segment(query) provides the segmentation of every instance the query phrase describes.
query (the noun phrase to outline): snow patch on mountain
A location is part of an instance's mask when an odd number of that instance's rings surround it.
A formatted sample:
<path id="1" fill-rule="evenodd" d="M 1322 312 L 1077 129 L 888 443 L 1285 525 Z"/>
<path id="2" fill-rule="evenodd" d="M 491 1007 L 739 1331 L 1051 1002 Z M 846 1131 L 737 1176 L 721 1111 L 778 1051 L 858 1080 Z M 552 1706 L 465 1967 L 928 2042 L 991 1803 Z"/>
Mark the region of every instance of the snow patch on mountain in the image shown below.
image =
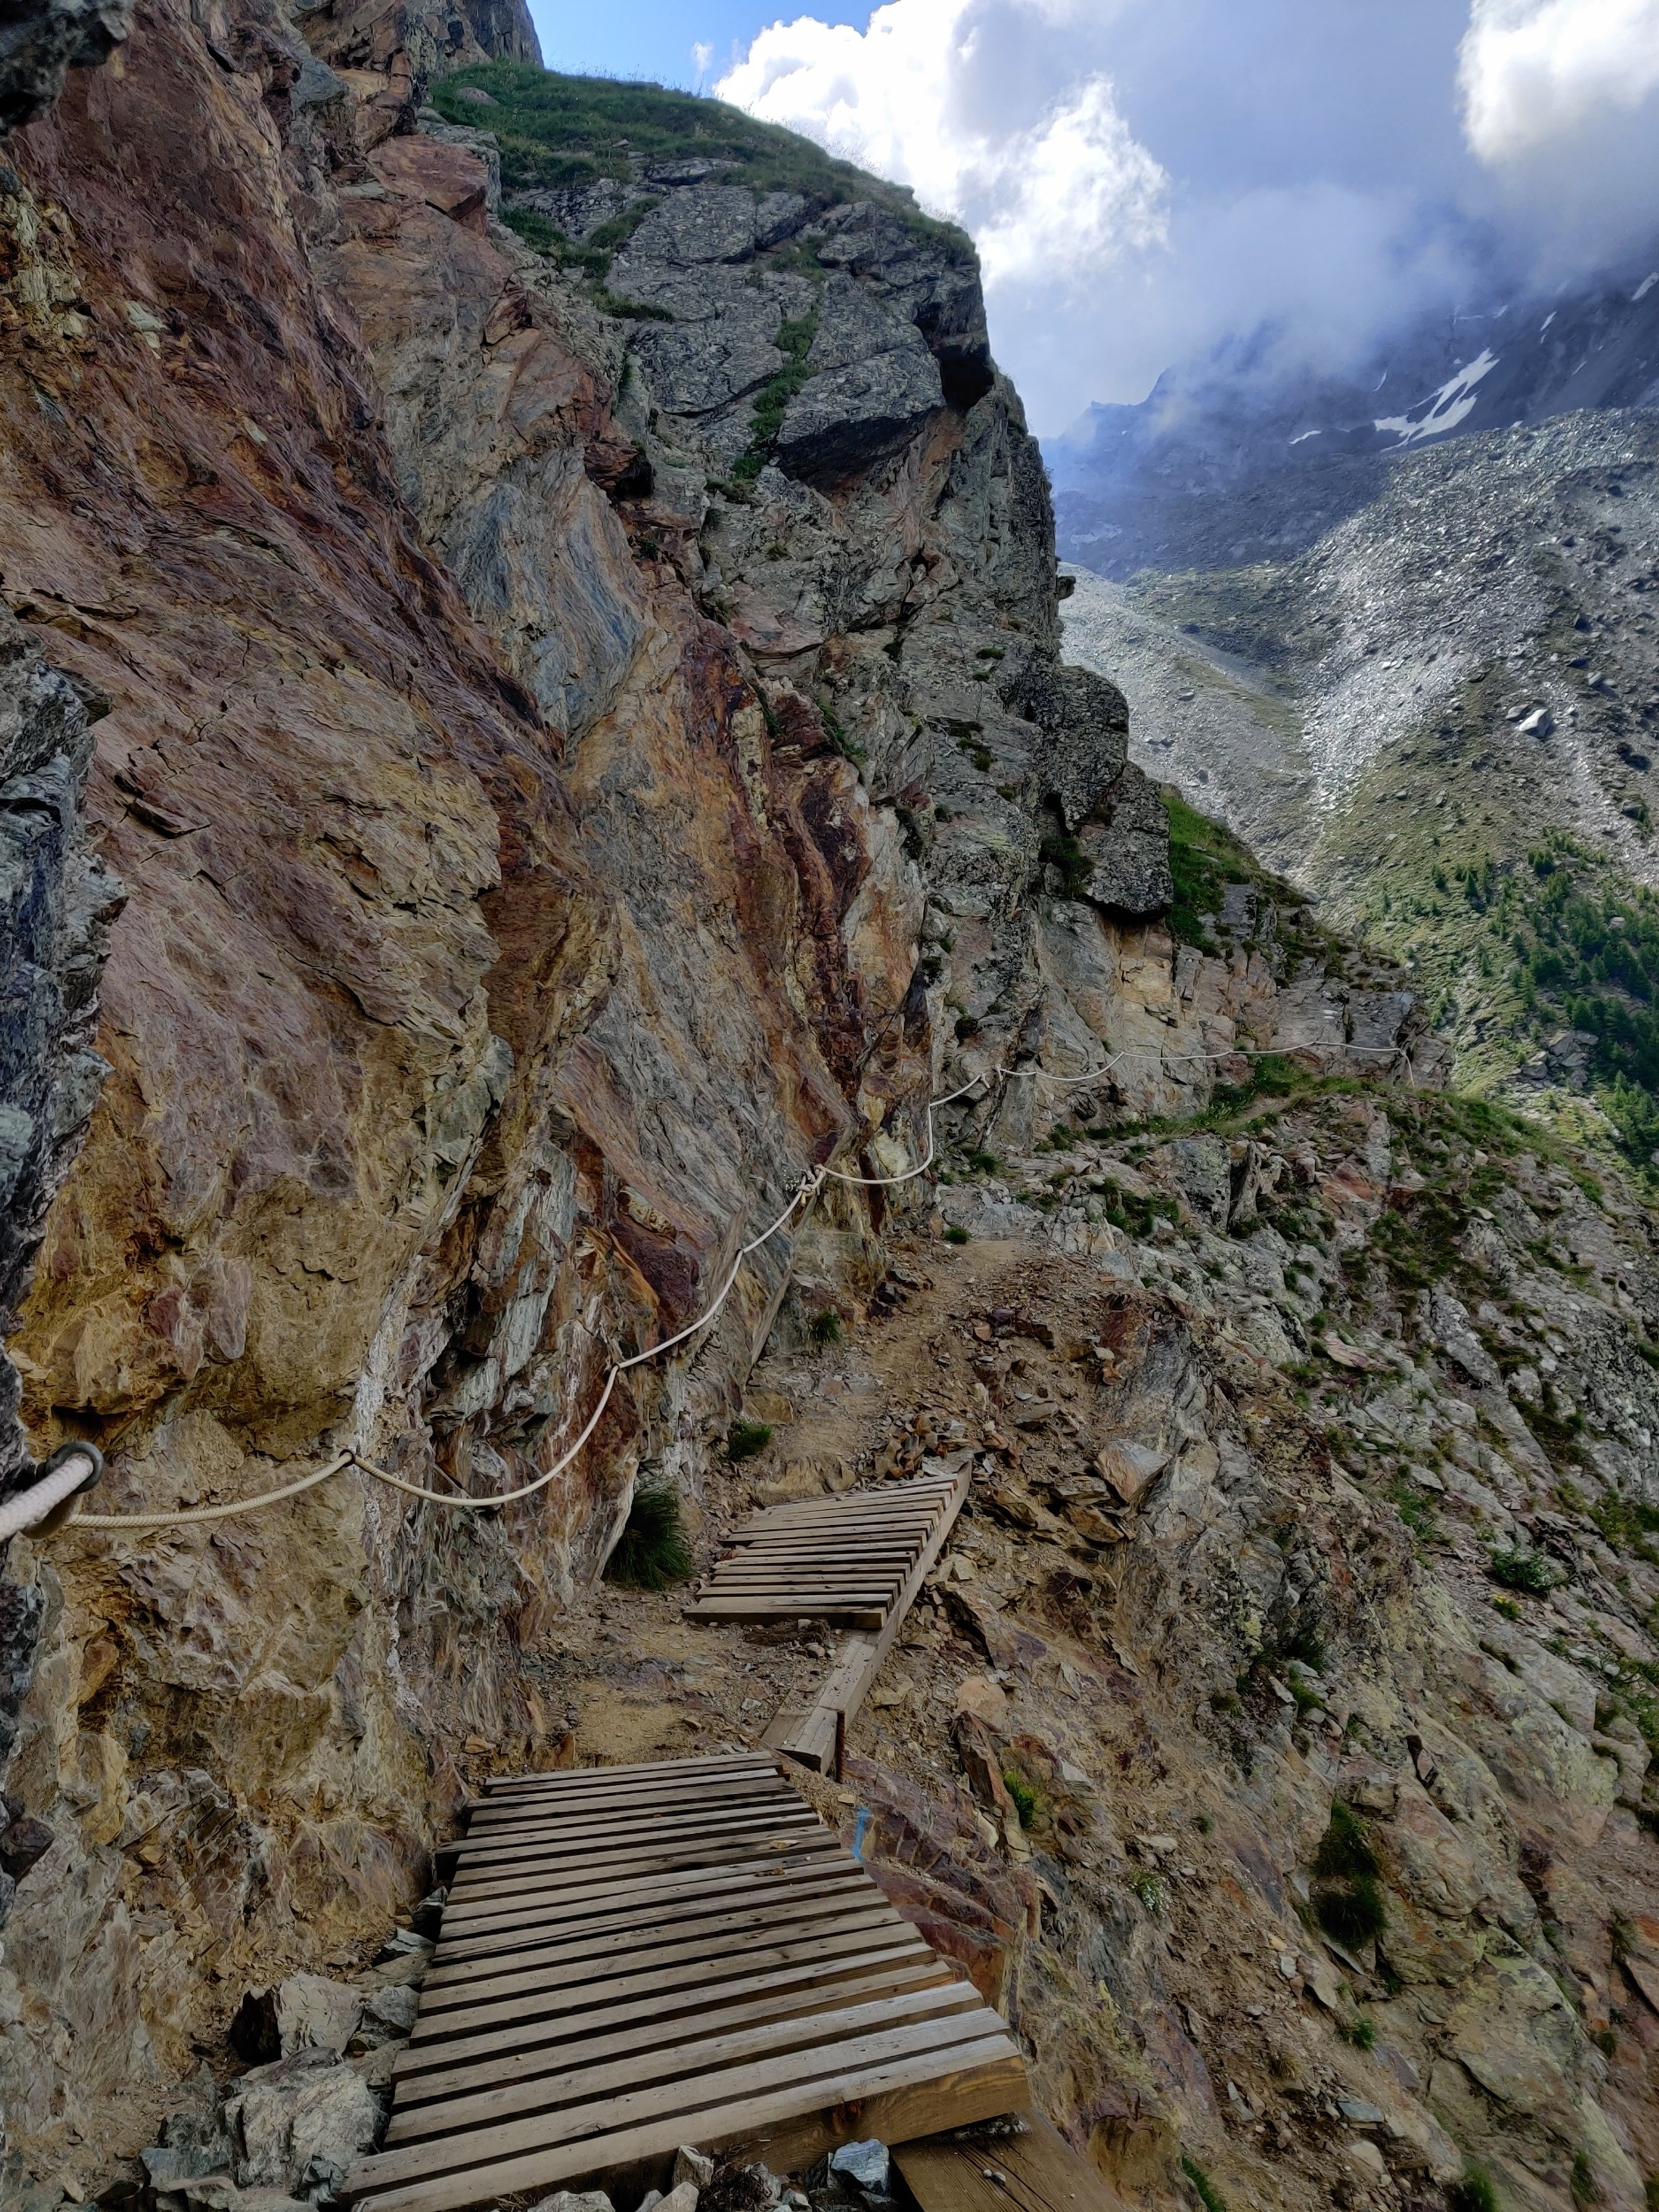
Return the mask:
<path id="1" fill-rule="evenodd" d="M 1461 368 L 1423 404 L 1427 411 L 1374 419 L 1373 427 L 1376 431 L 1398 433 L 1400 446 L 1407 446 L 1449 433 L 1467 419 L 1477 404 L 1476 386 L 1497 367 L 1499 357 L 1487 347 L 1471 363 Z"/>

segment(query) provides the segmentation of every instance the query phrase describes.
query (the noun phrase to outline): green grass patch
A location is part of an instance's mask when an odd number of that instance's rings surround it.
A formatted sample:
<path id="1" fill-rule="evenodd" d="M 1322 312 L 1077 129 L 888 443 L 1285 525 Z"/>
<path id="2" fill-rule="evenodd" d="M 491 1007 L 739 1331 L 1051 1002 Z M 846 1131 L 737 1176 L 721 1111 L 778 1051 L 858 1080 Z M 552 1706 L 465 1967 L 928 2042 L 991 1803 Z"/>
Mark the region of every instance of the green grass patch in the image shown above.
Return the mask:
<path id="1" fill-rule="evenodd" d="M 1447 2212 L 1498 2212 L 1498 2203 L 1493 2183 L 1486 2169 L 1476 2163 L 1470 2162 L 1466 2165 L 1462 2176 L 1450 2185 L 1446 2192 Z"/>
<path id="2" fill-rule="evenodd" d="M 844 1332 L 842 1316 L 836 1308 L 827 1307 L 819 1310 L 811 1316 L 807 1326 L 809 1340 L 818 1347 L 827 1347 L 841 1343 Z"/>
<path id="3" fill-rule="evenodd" d="M 1225 2202 L 1202 2167 L 1184 2151 L 1180 2157 L 1182 2171 L 1197 2195 L 1205 2212 L 1228 2212 Z"/>
<path id="4" fill-rule="evenodd" d="M 964 1245 L 971 1241 L 969 1232 L 960 1225 L 952 1224 L 946 1226 L 944 1231 L 945 1241 L 955 1245 Z"/>
<path id="5" fill-rule="evenodd" d="M 1321 1928 L 1345 1947 L 1353 1948 L 1380 1935 L 1386 1926 L 1386 1913 L 1377 1882 L 1364 1878 L 1343 1887 L 1316 1890 L 1313 1899 L 1314 1912 Z"/>
<path id="6" fill-rule="evenodd" d="M 1613 1550 L 1640 1559 L 1649 1565 L 1659 1566 L 1659 1549 L 1651 1540 L 1659 1534 L 1659 1509 L 1640 1500 L 1618 1497 L 1603 1497 L 1592 1509 L 1590 1516 L 1605 1540 Z"/>
<path id="7" fill-rule="evenodd" d="M 1104 1175 L 1085 1184 L 1085 1188 L 1101 1198 L 1105 1218 L 1112 1225 L 1141 1241 L 1150 1237 L 1158 1220 L 1177 1221 L 1180 1212 L 1179 1201 L 1165 1195 L 1133 1192 Z"/>
<path id="8" fill-rule="evenodd" d="M 1381 1934 L 1387 1922 L 1377 1877 L 1381 1869 L 1364 1824 L 1348 1805 L 1338 1799 L 1333 1802 L 1328 1826 L 1315 1855 L 1312 1871 L 1321 1886 L 1315 1890 L 1311 1904 L 1319 1925 L 1338 1942 L 1352 1948 Z"/>
<path id="9" fill-rule="evenodd" d="M 1338 1799 L 1332 1805 L 1328 1826 L 1315 1856 L 1313 1872 L 1324 1878 L 1357 1878 L 1376 1875 L 1380 1868 L 1364 1823 L 1347 1804 Z"/>
<path id="10" fill-rule="evenodd" d="M 1534 1595 L 1547 1595 L 1560 1579 L 1559 1572 L 1540 1554 L 1512 1549 L 1496 1550 L 1489 1559 L 1487 1573 L 1503 1588 Z"/>
<path id="11" fill-rule="evenodd" d="M 1015 1773 L 1005 1773 L 1002 1778 L 1006 1788 L 1018 1812 L 1022 1827 L 1028 1830 L 1033 1826 L 1038 1810 L 1039 1800 L 1036 1791 Z"/>
<path id="12" fill-rule="evenodd" d="M 449 122 L 492 131 L 501 147 L 503 184 L 508 191 L 630 177 L 635 163 L 695 156 L 720 164 L 708 181 L 748 184 L 757 191 L 787 191 L 801 193 L 819 210 L 854 200 L 872 200 L 898 216 L 914 233 L 957 263 L 975 265 L 973 243 L 961 229 L 922 214 L 908 191 L 832 156 L 813 142 L 717 100 L 675 91 L 651 82 L 565 75 L 521 63 L 500 61 L 468 67 L 433 84 L 430 101 Z M 465 86 L 486 90 L 495 105 L 487 107 L 457 97 Z"/>
<path id="13" fill-rule="evenodd" d="M 1083 897 L 1093 876 L 1093 865 L 1075 836 L 1061 826 L 1046 830 L 1040 842 L 1038 857 L 1040 866 L 1054 868 L 1060 878 L 1060 895 L 1069 901 Z"/>
<path id="14" fill-rule="evenodd" d="M 1220 824 L 1199 812 L 1172 790 L 1162 793 L 1170 825 L 1170 863 L 1175 891 L 1168 923 L 1177 941 L 1214 950 L 1209 920 L 1219 911 L 1224 888 L 1231 883 L 1254 883 L 1261 872 L 1249 851 Z"/>
<path id="15" fill-rule="evenodd" d="M 790 402 L 809 379 L 808 356 L 818 321 L 816 307 L 806 317 L 782 323 L 774 342 L 785 356 L 785 364 L 762 388 L 754 403 L 750 445 L 733 464 L 732 474 L 738 482 L 754 482 L 771 458 Z"/>
<path id="16" fill-rule="evenodd" d="M 774 1431 L 769 1424 L 739 1419 L 732 1423 L 726 1434 L 726 1454 L 729 1461 L 735 1463 L 754 1457 L 769 1443 Z"/>
<path id="17" fill-rule="evenodd" d="M 688 1579 L 695 1565 L 684 1526 L 678 1495 L 664 1481 L 641 1482 L 636 1487 L 627 1522 L 605 1568 L 605 1579 L 620 1587 L 659 1591 Z"/>

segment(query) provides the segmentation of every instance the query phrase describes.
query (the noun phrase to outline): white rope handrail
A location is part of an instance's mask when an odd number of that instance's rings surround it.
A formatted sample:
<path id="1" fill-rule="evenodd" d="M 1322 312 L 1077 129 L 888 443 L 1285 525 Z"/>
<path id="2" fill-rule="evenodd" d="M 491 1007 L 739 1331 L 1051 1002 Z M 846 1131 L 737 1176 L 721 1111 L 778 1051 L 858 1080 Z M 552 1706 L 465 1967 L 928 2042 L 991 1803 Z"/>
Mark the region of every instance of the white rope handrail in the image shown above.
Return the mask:
<path id="1" fill-rule="evenodd" d="M 977 1073 L 955 1091 L 928 1101 L 926 1109 L 928 1148 L 920 1164 L 891 1176 L 861 1176 L 822 1166 L 804 1173 L 783 1210 L 763 1232 L 739 1246 L 722 1286 L 703 1312 L 664 1341 L 611 1363 L 595 1405 L 576 1437 L 553 1466 L 515 1489 L 482 1498 L 438 1491 L 405 1480 L 347 1446 L 320 1468 L 253 1498 L 150 1513 L 95 1515 L 71 1508 L 61 1520 L 52 1517 L 102 1468 L 92 1446 L 79 1444 L 60 1447 L 33 1487 L 0 1503 L 0 1542 L 46 1523 L 89 1530 L 150 1529 L 200 1524 L 243 1515 L 309 1492 L 348 1467 L 416 1499 L 459 1510 L 491 1511 L 527 1498 L 550 1484 L 570 1466 L 595 1432 L 623 1373 L 664 1355 L 707 1328 L 723 1309 L 747 1260 L 783 1230 L 793 1214 L 831 1180 L 863 1188 L 891 1187 L 924 1175 L 936 1157 L 935 1112 L 994 1080 L 1040 1079 L 1066 1087 L 1097 1083 L 1125 1059 L 1151 1057 L 1164 1061 L 1274 1058 L 1285 1054 L 1271 1048 L 1236 1048 L 1212 1053 L 1170 1053 L 1159 1048 L 1123 1048 L 1097 1068 L 1078 1076 L 1059 1076 L 1038 1066 L 1012 1067 L 1000 1062 Z M 1348 1044 L 1339 1048 L 1349 1053 L 1394 1055 L 1399 1048 Z M 79 1472 L 70 1480 L 67 1471 L 78 1460 Z M 1288 1047 L 1287 1051 L 1337 1047 Z"/>

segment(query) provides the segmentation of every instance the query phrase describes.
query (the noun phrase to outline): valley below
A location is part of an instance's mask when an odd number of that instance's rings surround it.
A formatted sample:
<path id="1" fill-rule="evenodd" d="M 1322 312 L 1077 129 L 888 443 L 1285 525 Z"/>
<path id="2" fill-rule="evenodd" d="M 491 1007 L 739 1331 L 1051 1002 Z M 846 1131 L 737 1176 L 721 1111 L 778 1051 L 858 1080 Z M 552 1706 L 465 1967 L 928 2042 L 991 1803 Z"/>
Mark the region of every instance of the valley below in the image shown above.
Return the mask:
<path id="1" fill-rule="evenodd" d="M 1642 1164 L 1652 1150 L 1654 894 L 1653 763 L 1659 732 L 1656 415 L 1616 409 L 1461 438 L 1395 461 L 1383 491 L 1292 560 L 1231 569 L 1141 574 L 1115 584 L 1079 571 L 1066 614 L 1067 650 L 1086 665 L 1110 666 L 1130 699 L 1139 759 L 1230 826 L 1318 900 L 1328 919 L 1405 963 L 1458 1057 L 1462 1083 L 1533 1104 L 1582 1135 L 1620 1145 Z"/>

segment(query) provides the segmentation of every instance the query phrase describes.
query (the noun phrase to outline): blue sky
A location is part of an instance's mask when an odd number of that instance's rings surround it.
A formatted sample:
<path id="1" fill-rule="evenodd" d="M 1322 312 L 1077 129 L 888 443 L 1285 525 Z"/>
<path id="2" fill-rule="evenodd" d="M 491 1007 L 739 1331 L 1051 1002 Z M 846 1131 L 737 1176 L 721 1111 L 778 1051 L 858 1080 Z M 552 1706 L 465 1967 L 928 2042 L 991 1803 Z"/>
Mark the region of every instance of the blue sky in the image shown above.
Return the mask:
<path id="1" fill-rule="evenodd" d="M 607 0 L 607 5 L 572 7 L 566 0 L 532 0 L 531 9 L 548 67 L 575 73 L 644 77 L 695 89 L 694 48 L 702 44 L 714 51 L 708 81 L 712 82 L 747 46 L 758 31 L 779 19 L 779 9 L 754 5 L 754 0 Z M 784 17 L 808 12 L 825 23 L 865 25 L 871 6 L 839 7 L 819 0 L 802 0 L 801 5 L 782 10 Z"/>

